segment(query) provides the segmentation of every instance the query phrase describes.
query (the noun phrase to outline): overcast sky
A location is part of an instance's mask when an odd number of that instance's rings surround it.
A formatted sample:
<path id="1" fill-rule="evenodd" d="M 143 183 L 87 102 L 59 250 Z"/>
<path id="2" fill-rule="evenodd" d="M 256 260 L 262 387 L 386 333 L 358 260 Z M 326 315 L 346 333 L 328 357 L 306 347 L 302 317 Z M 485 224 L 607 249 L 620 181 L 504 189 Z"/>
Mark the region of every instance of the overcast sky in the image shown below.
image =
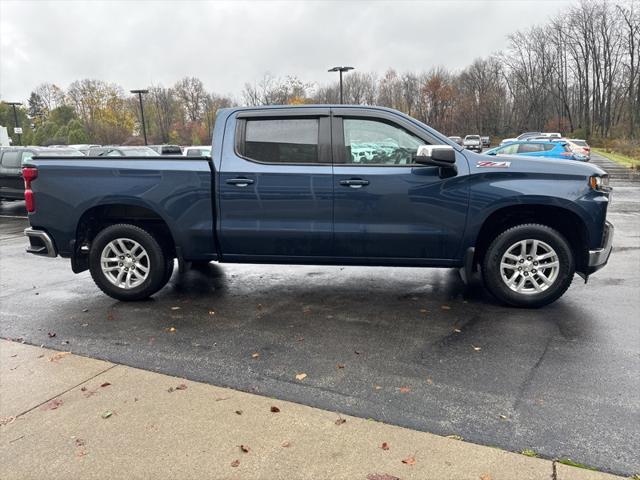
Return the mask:
<path id="1" fill-rule="evenodd" d="M 384 2 L 380 1 L 263 2 L 193 1 L 24 1 L 0 0 L 0 100 L 26 100 L 33 86 L 49 81 L 65 88 L 75 79 L 94 78 L 117 83 L 126 89 L 139 88 L 154 84 L 169 86 L 184 76 L 198 76 L 209 90 L 239 98 L 245 82 L 258 81 L 266 71 L 275 76 L 295 75 L 306 81 L 324 84 L 335 78 L 325 71 L 335 65 L 352 65 L 361 71 L 383 72 L 387 69 L 422 71 L 440 65 L 461 69 L 477 57 L 486 56 L 505 47 L 507 34 L 559 15 L 565 6 L 575 2 L 554 0 Z"/>

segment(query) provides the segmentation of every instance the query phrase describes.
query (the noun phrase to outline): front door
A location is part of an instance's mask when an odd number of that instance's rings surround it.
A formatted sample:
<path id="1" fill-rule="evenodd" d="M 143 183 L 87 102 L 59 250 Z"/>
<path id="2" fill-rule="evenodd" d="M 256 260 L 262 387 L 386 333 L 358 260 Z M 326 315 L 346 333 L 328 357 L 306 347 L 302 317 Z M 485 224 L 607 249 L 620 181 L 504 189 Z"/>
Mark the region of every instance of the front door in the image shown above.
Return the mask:
<path id="1" fill-rule="evenodd" d="M 334 247 L 336 256 L 357 258 L 365 264 L 370 258 L 372 263 L 400 263 L 407 259 L 448 259 L 456 257 L 464 231 L 468 199 L 468 191 L 463 179 L 468 173 L 467 161 L 458 151 L 457 174 L 435 167 L 416 165 L 412 159 L 419 145 L 442 143 L 402 117 L 390 114 L 388 118 L 369 116 L 363 110 L 359 116 L 357 109 L 335 109 L 333 123 L 334 163 Z"/>
<path id="2" fill-rule="evenodd" d="M 230 261 L 266 261 L 268 256 L 273 261 L 293 262 L 310 257 L 327 256 L 331 255 L 333 194 L 329 108 L 277 109 L 257 112 L 243 111 L 237 118 L 235 134 L 237 142 L 225 142 L 218 179 L 220 247 L 224 258 Z"/>

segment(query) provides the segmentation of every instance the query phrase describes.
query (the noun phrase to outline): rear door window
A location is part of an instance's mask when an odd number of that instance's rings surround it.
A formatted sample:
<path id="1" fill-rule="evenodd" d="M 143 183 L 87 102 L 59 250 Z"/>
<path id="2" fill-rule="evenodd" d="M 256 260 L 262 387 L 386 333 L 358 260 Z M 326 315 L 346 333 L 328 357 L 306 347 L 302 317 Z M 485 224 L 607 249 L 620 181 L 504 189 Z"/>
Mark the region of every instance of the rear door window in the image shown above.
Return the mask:
<path id="1" fill-rule="evenodd" d="M 245 132 L 242 155 L 251 160 L 266 163 L 296 164 L 319 163 L 318 149 L 319 137 L 319 118 L 288 118 L 286 119 L 247 119 L 245 127 Z"/>
<path id="2" fill-rule="evenodd" d="M 545 144 L 535 143 L 522 143 L 524 144 L 520 144 L 518 149 L 518 153 L 531 153 L 544 151 L 545 147 Z"/>

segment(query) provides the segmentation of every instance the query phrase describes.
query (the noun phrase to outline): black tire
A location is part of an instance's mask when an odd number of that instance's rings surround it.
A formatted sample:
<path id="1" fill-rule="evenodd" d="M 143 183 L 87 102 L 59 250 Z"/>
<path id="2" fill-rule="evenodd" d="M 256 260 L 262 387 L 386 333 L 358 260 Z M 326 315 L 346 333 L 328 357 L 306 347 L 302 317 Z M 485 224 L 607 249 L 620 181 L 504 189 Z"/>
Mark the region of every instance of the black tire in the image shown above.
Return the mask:
<path id="1" fill-rule="evenodd" d="M 113 298 L 123 301 L 133 301 L 146 299 L 164 287 L 170 277 L 173 267 L 173 259 L 171 259 L 171 269 L 169 269 L 169 263 L 164 251 L 156 239 L 147 231 L 137 226 L 128 224 L 117 224 L 107 227 L 98 233 L 92 242 L 89 254 L 89 264 L 91 276 L 98 287 L 105 293 Z M 112 283 L 101 269 L 101 255 L 108 243 L 119 238 L 133 240 L 138 243 L 147 251 L 149 272 L 147 276 L 141 284 L 131 288 L 122 288 Z"/>
<path id="2" fill-rule="evenodd" d="M 508 229 L 497 236 L 492 242 L 485 253 L 482 272 L 486 287 L 497 298 L 507 304 L 518 307 L 535 308 L 541 307 L 552 303 L 564 294 L 571 284 L 575 271 L 575 262 L 573 253 L 568 242 L 563 235 L 554 229 L 540 224 L 522 224 Z M 544 242 L 554 250 L 557 255 L 559 265 L 556 277 L 552 284 L 543 291 L 529 294 L 519 293 L 511 289 L 503 279 L 500 265 L 504 254 L 515 244 L 524 240 L 536 240 Z M 530 285 L 529 289 L 534 288 L 532 277 L 525 281 L 525 286 Z"/>

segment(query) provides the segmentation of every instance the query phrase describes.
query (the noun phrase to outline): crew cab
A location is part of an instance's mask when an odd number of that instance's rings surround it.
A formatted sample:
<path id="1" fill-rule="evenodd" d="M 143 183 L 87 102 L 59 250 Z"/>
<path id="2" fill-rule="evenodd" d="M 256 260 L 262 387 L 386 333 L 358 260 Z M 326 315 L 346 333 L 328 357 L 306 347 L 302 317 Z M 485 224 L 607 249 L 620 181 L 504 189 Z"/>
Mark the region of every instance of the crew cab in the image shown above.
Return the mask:
<path id="1" fill-rule="evenodd" d="M 613 226 L 605 220 L 610 196 L 607 173 L 595 166 L 573 161 L 562 162 L 518 156 L 493 158 L 470 152 L 423 123 L 392 109 L 358 106 L 302 106 L 222 108 L 217 115 L 213 136 L 212 157 L 33 157 L 23 170 L 30 227 L 25 232 L 29 240 L 28 251 L 37 255 L 70 257 L 72 270 L 77 273 L 89 269 L 97 287 L 120 301 L 145 299 L 165 286 L 176 264 L 186 267 L 191 262 L 221 262 L 432 267 L 459 268 L 464 278 L 481 271 L 486 287 L 501 301 L 515 306 L 538 307 L 554 301 L 566 291 L 576 273 L 585 278 L 606 264 L 612 248 Z"/>

